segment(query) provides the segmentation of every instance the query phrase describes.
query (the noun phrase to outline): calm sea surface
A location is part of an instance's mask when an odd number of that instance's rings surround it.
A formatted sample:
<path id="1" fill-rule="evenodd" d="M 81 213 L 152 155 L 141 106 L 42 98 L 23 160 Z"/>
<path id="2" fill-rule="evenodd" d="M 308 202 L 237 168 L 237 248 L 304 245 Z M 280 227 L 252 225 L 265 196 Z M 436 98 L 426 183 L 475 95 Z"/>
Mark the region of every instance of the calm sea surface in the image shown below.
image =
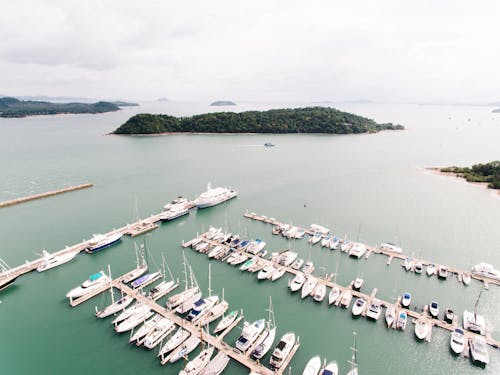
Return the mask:
<path id="1" fill-rule="evenodd" d="M 500 201 L 497 195 L 481 187 L 426 172 L 422 166 L 466 165 L 500 159 L 500 117 L 484 107 L 448 107 L 405 105 L 344 104 L 337 107 L 384 122 L 404 123 L 406 131 L 359 135 L 183 135 L 155 137 L 130 137 L 104 136 L 136 112 L 148 112 L 190 115 L 219 109 L 196 103 L 156 103 L 100 115 L 66 115 L 0 120 L 0 201 L 85 182 L 94 182 L 96 187 L 0 210 L 0 255 L 11 267 L 33 258 L 44 249 L 51 252 L 159 211 L 165 203 L 180 194 L 193 198 L 206 189 L 208 181 L 214 186 L 231 186 L 239 190 L 238 198 L 223 205 L 197 212 L 162 226 L 148 235 L 134 239 L 126 238 L 118 245 L 93 255 L 81 254 L 69 264 L 40 274 L 36 272 L 24 276 L 0 295 L 0 320 L 1 324 L 0 365 L 1 374 L 87 374 L 92 372 L 130 374 L 177 374 L 183 363 L 161 367 L 155 353 L 128 345 L 128 335 L 115 335 L 109 319 L 101 320 L 94 318 L 94 307 L 105 303 L 102 295 L 76 308 L 70 308 L 63 295 L 93 273 L 110 265 L 115 276 L 135 267 L 134 244 L 146 239 L 152 268 L 159 264 L 162 252 L 177 277 L 182 277 L 180 243 L 213 225 L 227 227 L 231 232 L 266 240 L 269 252 L 282 250 L 290 244 L 281 237 L 271 236 L 271 226 L 246 219 L 241 215 L 247 210 L 304 226 L 316 223 L 331 227 L 336 234 L 373 245 L 387 241 L 397 241 L 407 253 L 466 269 L 483 260 L 500 267 Z M 250 322 L 265 316 L 268 299 L 272 295 L 279 337 L 290 329 L 298 334 L 302 344 L 291 365 L 293 374 L 300 374 L 308 359 L 317 354 L 339 363 L 341 375 L 347 372 L 353 331 L 357 331 L 360 374 L 500 374 L 500 354 L 490 348 L 491 363 L 485 370 L 472 366 L 469 360 L 450 355 L 448 332 L 434 328 L 431 343 L 417 342 L 410 323 L 405 333 L 386 329 L 383 317 L 377 323 L 353 318 L 350 311 L 301 299 L 287 290 L 287 276 L 276 282 L 258 282 L 256 276 L 212 260 L 212 288 L 220 295 L 223 289 L 231 309 L 242 309 Z M 444 281 L 404 272 L 397 260 L 387 267 L 385 257 L 376 255 L 358 261 L 297 239 L 289 245 L 303 257 L 315 261 L 317 275 L 334 272 L 338 263 L 338 282 L 345 285 L 358 276 L 365 278 L 365 292 L 378 288 L 378 297 L 391 301 L 406 291 L 412 292 L 414 304 L 421 307 L 433 300 L 460 313 L 466 308 L 472 309 L 482 285 L 474 281 L 466 288 L 454 278 Z M 500 339 L 500 290 L 493 286 L 482 294 L 478 308 L 485 317 L 494 337 Z M 187 249 L 185 253 L 204 291 L 208 286 L 208 258 Z M 300 106 L 308 103 L 246 104 L 233 108 L 237 110 Z M 233 361 L 224 373 L 238 375 L 248 372 Z M 225 340 L 232 345 L 239 332 L 236 328 Z M 277 144 L 275 148 L 263 148 L 265 141 Z"/>

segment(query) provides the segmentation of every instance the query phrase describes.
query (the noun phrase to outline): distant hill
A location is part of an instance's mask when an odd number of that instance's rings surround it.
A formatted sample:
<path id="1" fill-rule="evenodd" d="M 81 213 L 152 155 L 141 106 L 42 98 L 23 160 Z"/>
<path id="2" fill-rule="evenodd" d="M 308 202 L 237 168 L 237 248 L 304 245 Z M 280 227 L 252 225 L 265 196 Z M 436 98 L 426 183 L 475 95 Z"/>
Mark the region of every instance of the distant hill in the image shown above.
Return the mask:
<path id="1" fill-rule="evenodd" d="M 139 106 L 139 104 L 137 103 L 128 102 L 120 101 L 113 101 L 109 103 L 116 105 L 116 106 L 120 107 L 135 106 Z"/>
<path id="2" fill-rule="evenodd" d="M 156 114 L 139 114 L 132 117 L 125 123 L 115 130 L 113 134 L 124 134 L 128 135 L 139 134 L 184 133 L 265 133 L 270 134 L 303 133 L 348 134 L 355 133 L 373 133 L 383 130 L 397 130 L 404 129 L 402 125 L 386 124 L 379 124 L 370 119 L 327 107 L 306 107 L 308 108 L 278 109 L 265 111 L 225 112 L 211 113 L 179 118 L 173 116 Z"/>
<path id="3" fill-rule="evenodd" d="M 0 117 L 16 118 L 37 115 L 50 115 L 68 113 L 72 113 L 76 114 L 83 113 L 101 113 L 120 110 L 119 106 L 110 102 L 106 102 L 102 101 L 94 103 L 55 103 L 43 101 L 22 101 L 18 99 L 10 97 L 0 98 Z"/>
<path id="4" fill-rule="evenodd" d="M 164 97 L 163 97 L 156 99 L 156 101 L 163 102 L 167 102 L 169 101 L 168 98 Z"/>
<path id="5" fill-rule="evenodd" d="M 210 104 L 210 106 L 234 106 L 237 104 L 231 101 L 215 101 Z"/>
<path id="6" fill-rule="evenodd" d="M 500 113 L 500 108 L 499 109 L 495 109 L 491 111 L 494 113 Z"/>

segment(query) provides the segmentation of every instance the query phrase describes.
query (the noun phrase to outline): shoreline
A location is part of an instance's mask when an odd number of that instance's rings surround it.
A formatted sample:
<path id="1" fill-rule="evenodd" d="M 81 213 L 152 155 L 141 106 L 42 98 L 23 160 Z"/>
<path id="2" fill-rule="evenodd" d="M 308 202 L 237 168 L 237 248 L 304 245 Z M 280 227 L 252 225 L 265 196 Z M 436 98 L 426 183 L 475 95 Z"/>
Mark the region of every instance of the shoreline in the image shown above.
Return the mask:
<path id="1" fill-rule="evenodd" d="M 327 136 L 350 135 L 358 135 L 377 134 L 382 131 L 376 132 L 349 133 L 289 133 L 265 133 L 233 132 L 165 132 L 161 133 L 141 134 L 116 134 L 111 132 L 104 135 L 117 136 L 145 137 L 167 136 L 170 135 L 267 135 L 271 136 L 294 135 L 316 135 L 314 136 L 322 135 Z"/>

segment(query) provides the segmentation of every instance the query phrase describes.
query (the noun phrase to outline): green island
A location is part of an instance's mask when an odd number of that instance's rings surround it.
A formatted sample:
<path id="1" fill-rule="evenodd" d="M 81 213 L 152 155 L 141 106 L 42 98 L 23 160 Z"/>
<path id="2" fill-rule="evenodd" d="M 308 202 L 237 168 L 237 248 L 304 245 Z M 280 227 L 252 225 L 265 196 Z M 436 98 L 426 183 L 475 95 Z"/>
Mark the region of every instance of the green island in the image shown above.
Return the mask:
<path id="1" fill-rule="evenodd" d="M 232 101 L 216 101 L 209 104 L 212 106 L 234 106 L 237 104 Z"/>
<path id="2" fill-rule="evenodd" d="M 500 189 L 500 161 L 493 161 L 488 163 L 482 164 L 477 164 L 470 167 L 457 167 L 455 166 L 443 168 L 439 168 L 439 172 L 453 174 L 459 177 L 465 178 L 467 182 L 483 183 L 487 183 L 488 188 L 495 189 Z"/>
<path id="3" fill-rule="evenodd" d="M 4 97 L 0 99 L 0 117 L 9 118 L 17 118 L 38 115 L 46 115 L 65 114 L 69 113 L 74 114 L 90 113 L 94 114 L 115 111 L 119 110 L 121 106 L 139 105 L 135 103 L 119 102 L 110 102 L 102 101 L 94 103 L 57 103 L 42 101 L 22 101 L 12 97 Z"/>
<path id="4" fill-rule="evenodd" d="M 181 118 L 160 114 L 138 114 L 132 117 L 113 132 L 114 134 L 131 135 L 140 135 L 170 133 L 257 133 L 276 134 L 299 133 L 345 134 L 362 133 L 374 133 L 384 130 L 400 130 L 405 128 L 401 125 L 396 125 L 391 123 L 379 124 L 370 119 L 331 108 L 325 107 L 306 107 L 308 108 L 278 109 L 265 111 L 227 112 L 210 113 Z"/>

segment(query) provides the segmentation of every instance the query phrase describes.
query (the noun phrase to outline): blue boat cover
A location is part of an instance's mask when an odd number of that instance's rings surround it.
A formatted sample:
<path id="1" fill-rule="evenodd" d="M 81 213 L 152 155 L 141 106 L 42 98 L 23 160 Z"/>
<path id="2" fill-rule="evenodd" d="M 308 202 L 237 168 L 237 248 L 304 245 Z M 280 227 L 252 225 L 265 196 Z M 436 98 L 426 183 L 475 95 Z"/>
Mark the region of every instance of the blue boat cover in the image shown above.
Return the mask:
<path id="1" fill-rule="evenodd" d="M 90 281 L 94 281 L 98 279 L 103 275 L 99 272 L 99 273 L 92 274 L 89 278 Z"/>

